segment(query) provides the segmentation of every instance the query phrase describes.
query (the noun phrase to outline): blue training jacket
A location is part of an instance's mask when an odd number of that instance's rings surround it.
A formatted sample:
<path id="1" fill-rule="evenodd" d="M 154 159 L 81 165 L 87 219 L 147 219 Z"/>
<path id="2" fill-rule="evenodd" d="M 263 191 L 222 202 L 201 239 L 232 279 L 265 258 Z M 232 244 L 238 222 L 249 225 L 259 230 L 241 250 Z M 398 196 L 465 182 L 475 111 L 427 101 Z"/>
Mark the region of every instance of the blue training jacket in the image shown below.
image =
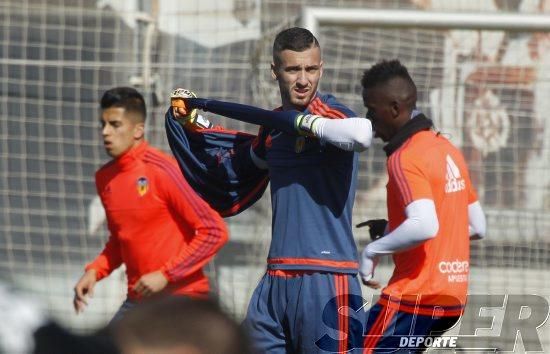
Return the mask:
<path id="1" fill-rule="evenodd" d="M 268 269 L 313 270 L 346 273 L 356 273 L 358 267 L 356 246 L 352 234 L 352 210 L 355 196 L 358 161 L 358 153 L 342 150 L 332 145 L 320 143 L 319 139 L 292 134 L 294 127 L 283 130 L 269 128 L 270 122 L 261 127 L 258 136 L 217 129 L 205 129 L 195 130 L 185 129 L 173 118 L 171 108 L 166 115 L 166 128 L 169 144 L 189 184 L 214 208 L 224 216 L 232 216 L 244 210 L 261 197 L 269 180 L 271 184 L 272 218 L 272 240 L 268 258 Z M 331 95 L 318 93 L 303 113 L 338 119 L 356 116 L 354 112 L 340 103 Z M 211 105 L 207 110 L 239 120 L 238 115 Z M 259 168 L 253 160 L 252 154 L 266 163 L 267 169 Z M 239 105 L 240 110 L 249 107 L 256 114 L 259 110 L 254 107 Z M 275 126 L 286 124 L 279 121 Z M 220 104 L 225 102 L 211 101 Z"/>

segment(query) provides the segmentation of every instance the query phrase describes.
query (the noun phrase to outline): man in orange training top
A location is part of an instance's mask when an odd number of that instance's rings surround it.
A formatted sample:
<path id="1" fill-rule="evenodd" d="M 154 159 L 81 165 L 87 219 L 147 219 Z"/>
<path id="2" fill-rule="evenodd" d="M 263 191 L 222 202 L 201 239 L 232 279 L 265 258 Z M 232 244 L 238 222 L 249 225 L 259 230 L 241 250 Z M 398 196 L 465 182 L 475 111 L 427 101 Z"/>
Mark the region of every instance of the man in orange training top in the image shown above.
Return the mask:
<path id="1" fill-rule="evenodd" d="M 383 147 L 387 155 L 387 167 L 389 178 L 387 189 L 388 222 L 384 236 L 367 245 L 361 256 L 360 274 L 365 285 L 376 288 L 381 285 L 372 279 L 378 256 L 392 254 L 396 269 L 387 286 L 382 291 L 380 300 L 370 309 L 365 329 L 364 348 L 365 353 L 393 350 L 409 350 L 402 339 L 410 340 L 414 336 L 430 342 L 457 322 L 465 306 L 468 283 L 470 252 L 470 239 L 484 237 L 486 221 L 470 179 L 466 163 L 461 152 L 445 138 L 433 130 L 432 121 L 416 110 L 417 89 L 405 66 L 396 60 L 379 62 L 366 71 L 362 80 L 364 103 L 368 110 L 367 117 L 371 122 L 376 135 L 388 144 Z M 421 344 L 420 348 L 413 346 L 412 351 L 425 349 Z"/>
<path id="2" fill-rule="evenodd" d="M 196 195 L 182 176 L 175 160 L 170 156 L 150 146 L 144 139 L 144 124 L 146 117 L 146 106 L 142 95 L 133 88 L 118 87 L 106 91 L 101 100 L 101 123 L 103 140 L 106 151 L 113 159 L 96 172 L 96 188 L 106 211 L 110 237 L 104 249 L 95 260 L 86 266 L 84 274 L 75 286 L 74 307 L 77 313 L 81 312 L 87 304 L 87 297 L 93 295 L 95 284 L 124 263 L 128 280 L 127 298 L 115 316 L 115 320 L 142 299 L 158 294 L 168 294 L 204 297 L 209 293 L 209 283 L 202 269 L 229 238 L 222 218 Z"/>

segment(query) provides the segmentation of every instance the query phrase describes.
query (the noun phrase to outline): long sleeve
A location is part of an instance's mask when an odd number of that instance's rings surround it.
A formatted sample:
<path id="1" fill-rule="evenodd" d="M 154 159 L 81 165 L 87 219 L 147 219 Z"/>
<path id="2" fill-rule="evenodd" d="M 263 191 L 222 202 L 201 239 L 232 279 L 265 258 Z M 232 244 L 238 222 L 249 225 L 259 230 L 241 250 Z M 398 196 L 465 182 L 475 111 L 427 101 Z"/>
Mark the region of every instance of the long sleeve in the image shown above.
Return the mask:
<path id="1" fill-rule="evenodd" d="M 302 113 L 298 111 L 272 111 L 259 108 L 253 106 L 236 103 L 200 98 L 191 98 L 186 100 L 191 107 L 195 107 L 202 110 L 207 111 L 241 121 L 270 128 L 279 130 L 292 135 L 298 135 L 298 131 L 296 127 L 296 117 Z"/>
<path id="2" fill-rule="evenodd" d="M 473 240 L 481 239 L 485 237 L 486 231 L 486 219 L 483 210 L 479 201 L 475 201 L 468 206 L 469 225 L 470 237 Z"/>
<path id="3" fill-rule="evenodd" d="M 95 269 L 97 273 L 97 280 L 100 280 L 107 276 L 122 264 L 122 260 L 120 246 L 118 241 L 116 237 L 111 234 L 102 252 L 97 256 L 95 260 L 90 263 L 86 265 L 85 270 Z"/>
<path id="4" fill-rule="evenodd" d="M 383 237 L 367 245 L 364 253 L 371 259 L 378 255 L 391 254 L 406 249 L 414 247 L 421 243 L 434 237 L 438 233 L 439 225 L 435 205 L 433 200 L 425 199 L 419 199 L 411 203 L 405 208 L 406 218 L 397 228 Z"/>
<path id="5" fill-rule="evenodd" d="M 330 119 L 319 117 L 313 126 L 313 134 L 320 139 L 347 151 L 352 151 L 361 152 L 370 147 L 373 138 L 371 121 L 367 119 L 357 117 L 345 119 Z"/>
<path id="6" fill-rule="evenodd" d="M 123 263 L 119 240 L 115 234 L 110 230 L 110 236 L 102 252 L 93 261 L 86 265 L 85 270 L 95 269 L 97 273 L 97 280 L 100 280 L 107 276 L 116 269 Z M 103 178 L 99 172 L 95 175 L 97 193 L 101 196 L 104 186 Z M 106 201 L 102 198 L 101 198 L 103 205 Z"/>
<path id="7" fill-rule="evenodd" d="M 180 169 L 189 185 L 213 208 L 225 217 L 235 215 L 246 209 L 260 198 L 265 190 L 269 181 L 267 169 L 258 166 L 257 161 L 251 151 L 263 151 L 265 142 L 265 132 L 258 136 L 237 132 L 214 129 L 206 129 L 192 130 L 184 129 L 173 117 L 172 111 L 170 108 L 166 114 L 166 132 L 170 147 L 179 164 Z"/>
<path id="8" fill-rule="evenodd" d="M 194 192 L 182 177 L 175 164 L 166 164 L 164 168 L 166 173 L 160 178 L 164 179 L 159 184 L 163 190 L 161 194 L 168 206 L 178 217 L 178 221 L 184 224 L 184 229 L 195 230 L 186 246 L 182 248 L 176 255 L 167 260 L 161 270 L 171 282 L 178 281 L 204 267 L 213 257 L 216 253 L 228 240 L 228 232 L 223 219 L 202 200 Z"/>

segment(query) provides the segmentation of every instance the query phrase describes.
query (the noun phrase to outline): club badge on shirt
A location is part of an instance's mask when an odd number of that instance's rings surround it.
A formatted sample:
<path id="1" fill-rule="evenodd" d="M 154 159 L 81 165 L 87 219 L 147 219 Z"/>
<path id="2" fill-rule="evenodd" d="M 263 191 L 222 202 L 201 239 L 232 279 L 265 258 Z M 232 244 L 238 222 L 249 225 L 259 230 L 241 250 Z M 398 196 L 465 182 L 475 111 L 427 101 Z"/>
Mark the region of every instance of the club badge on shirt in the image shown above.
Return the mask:
<path id="1" fill-rule="evenodd" d="M 137 181 L 137 190 L 139 195 L 142 196 L 146 194 L 149 188 L 149 182 L 147 178 L 145 177 L 139 177 Z"/>

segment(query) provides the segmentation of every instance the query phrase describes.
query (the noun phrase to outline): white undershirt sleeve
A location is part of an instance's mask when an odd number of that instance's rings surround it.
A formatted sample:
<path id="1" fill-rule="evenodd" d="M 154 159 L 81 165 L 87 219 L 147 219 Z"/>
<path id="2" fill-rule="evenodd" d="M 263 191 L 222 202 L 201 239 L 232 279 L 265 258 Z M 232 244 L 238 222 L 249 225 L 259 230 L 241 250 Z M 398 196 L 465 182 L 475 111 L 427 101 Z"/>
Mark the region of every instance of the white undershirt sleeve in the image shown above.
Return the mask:
<path id="1" fill-rule="evenodd" d="M 412 202 L 405 208 L 406 217 L 405 221 L 392 231 L 385 236 L 367 245 L 365 250 L 367 257 L 372 258 L 382 255 L 392 254 L 396 252 L 414 247 L 429 239 L 435 237 L 439 229 L 439 225 L 435 205 L 432 199 L 420 199 Z"/>
<path id="2" fill-rule="evenodd" d="M 470 239 L 473 240 L 481 239 L 485 237 L 486 229 L 486 219 L 483 211 L 479 201 L 471 203 L 468 207 L 469 227 L 470 233 Z"/>
<path id="3" fill-rule="evenodd" d="M 344 119 L 330 119 L 320 117 L 315 122 L 312 128 L 313 134 L 320 139 L 338 147 L 344 150 L 360 152 L 366 150 L 371 144 L 373 136 L 371 123 L 369 119 L 356 117 Z"/>

